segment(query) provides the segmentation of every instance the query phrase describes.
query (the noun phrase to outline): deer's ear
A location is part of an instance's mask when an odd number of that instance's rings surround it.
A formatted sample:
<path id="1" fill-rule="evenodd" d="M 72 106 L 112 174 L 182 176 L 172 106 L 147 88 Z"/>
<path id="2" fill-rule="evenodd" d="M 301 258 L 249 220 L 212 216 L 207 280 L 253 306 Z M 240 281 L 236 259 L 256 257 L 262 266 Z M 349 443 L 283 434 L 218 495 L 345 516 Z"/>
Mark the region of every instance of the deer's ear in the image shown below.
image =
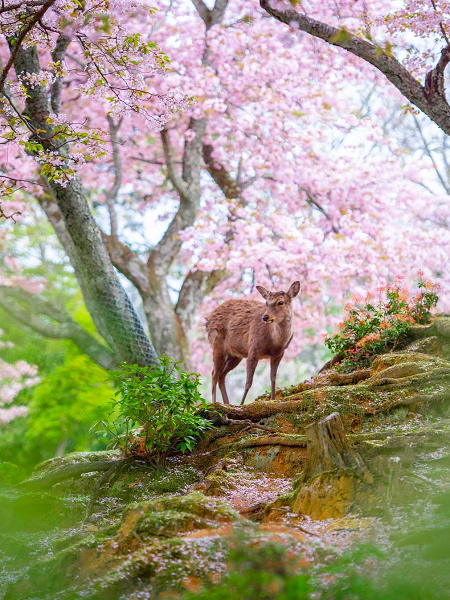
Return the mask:
<path id="1" fill-rule="evenodd" d="M 297 296 L 300 291 L 301 287 L 301 285 L 299 281 L 294 281 L 296 282 L 292 283 L 287 293 L 287 295 L 291 298 L 293 298 Z"/>
<path id="2" fill-rule="evenodd" d="M 259 292 L 264 299 L 267 299 L 270 293 L 268 290 L 261 286 L 256 286 L 257 291 Z"/>

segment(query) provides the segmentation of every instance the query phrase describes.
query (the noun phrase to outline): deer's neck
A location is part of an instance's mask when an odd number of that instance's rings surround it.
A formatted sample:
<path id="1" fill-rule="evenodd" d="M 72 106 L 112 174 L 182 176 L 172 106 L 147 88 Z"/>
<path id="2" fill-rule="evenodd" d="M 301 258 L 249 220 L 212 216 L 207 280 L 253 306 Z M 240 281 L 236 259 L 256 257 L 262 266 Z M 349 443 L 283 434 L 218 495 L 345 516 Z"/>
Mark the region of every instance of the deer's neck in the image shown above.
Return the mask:
<path id="1" fill-rule="evenodd" d="M 292 317 L 288 317 L 279 323 L 274 323 L 275 327 L 272 329 L 271 333 L 272 341 L 277 345 L 284 346 L 289 341 L 292 336 L 293 332 L 292 323 Z"/>

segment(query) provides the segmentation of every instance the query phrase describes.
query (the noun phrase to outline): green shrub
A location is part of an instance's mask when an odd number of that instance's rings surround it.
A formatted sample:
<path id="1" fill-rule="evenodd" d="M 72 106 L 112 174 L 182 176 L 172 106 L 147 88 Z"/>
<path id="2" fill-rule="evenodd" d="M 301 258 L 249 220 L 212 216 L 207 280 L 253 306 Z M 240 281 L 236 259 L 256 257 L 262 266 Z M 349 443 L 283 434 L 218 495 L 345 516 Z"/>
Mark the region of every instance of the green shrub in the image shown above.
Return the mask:
<path id="1" fill-rule="evenodd" d="M 183 452 L 192 450 L 199 436 L 213 424 L 197 413 L 197 409 L 207 404 L 198 391 L 199 375 L 181 370 L 179 364 L 166 356 L 161 356 L 158 365 L 145 367 L 123 364 L 121 370 L 111 372 L 111 379 L 116 385 L 118 389 L 115 395 L 110 421 L 99 421 L 103 426 L 102 434 L 113 433 L 113 445 L 122 449 L 125 454 L 136 453 L 141 454 L 149 459 L 155 459 L 160 466 L 169 452 L 176 450 Z"/>
<path id="2" fill-rule="evenodd" d="M 438 301 L 438 286 L 431 282 L 421 279 L 416 283 L 419 291 L 415 296 L 409 297 L 408 291 L 402 287 L 400 279 L 379 289 L 379 298 L 375 299 L 373 295 L 368 294 L 362 303 L 356 300 L 346 305 L 346 317 L 339 327 L 339 332 L 330 337 L 326 338 L 325 342 L 329 349 L 340 355 L 340 360 L 334 365 L 337 370 L 348 372 L 360 368 L 369 366 L 373 356 L 391 350 L 403 340 L 407 331 L 412 324 L 425 324 L 430 322 L 432 316 L 431 311 L 436 305 Z"/>

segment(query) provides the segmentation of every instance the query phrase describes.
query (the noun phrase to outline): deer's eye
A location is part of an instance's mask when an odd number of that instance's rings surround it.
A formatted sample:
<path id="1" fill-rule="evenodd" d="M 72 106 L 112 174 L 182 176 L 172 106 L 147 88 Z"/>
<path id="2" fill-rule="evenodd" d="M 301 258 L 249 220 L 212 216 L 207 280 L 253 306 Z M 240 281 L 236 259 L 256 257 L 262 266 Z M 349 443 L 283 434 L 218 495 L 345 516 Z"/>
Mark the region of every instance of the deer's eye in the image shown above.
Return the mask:
<path id="1" fill-rule="evenodd" d="M 283 301 L 279 301 L 278 304 L 278 306 L 281 306 L 285 303 Z"/>

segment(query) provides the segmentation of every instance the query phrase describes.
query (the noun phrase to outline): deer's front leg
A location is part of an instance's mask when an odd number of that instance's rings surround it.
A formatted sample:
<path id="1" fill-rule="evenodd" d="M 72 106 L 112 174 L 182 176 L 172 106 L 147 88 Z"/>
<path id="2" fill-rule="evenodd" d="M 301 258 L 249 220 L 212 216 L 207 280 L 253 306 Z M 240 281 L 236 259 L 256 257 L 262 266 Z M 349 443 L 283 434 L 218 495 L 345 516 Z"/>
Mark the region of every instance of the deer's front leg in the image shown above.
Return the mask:
<path id="1" fill-rule="evenodd" d="M 270 364 L 271 389 L 271 399 L 275 401 L 275 396 L 276 378 L 278 367 L 282 358 L 283 358 L 284 353 L 281 353 L 283 354 L 273 357 L 271 357 Z"/>
<path id="2" fill-rule="evenodd" d="M 258 359 L 254 356 L 250 356 L 247 358 L 246 371 L 247 375 L 245 389 L 243 397 L 241 401 L 241 407 L 244 403 L 248 392 L 251 387 L 255 370 L 258 363 Z"/>

